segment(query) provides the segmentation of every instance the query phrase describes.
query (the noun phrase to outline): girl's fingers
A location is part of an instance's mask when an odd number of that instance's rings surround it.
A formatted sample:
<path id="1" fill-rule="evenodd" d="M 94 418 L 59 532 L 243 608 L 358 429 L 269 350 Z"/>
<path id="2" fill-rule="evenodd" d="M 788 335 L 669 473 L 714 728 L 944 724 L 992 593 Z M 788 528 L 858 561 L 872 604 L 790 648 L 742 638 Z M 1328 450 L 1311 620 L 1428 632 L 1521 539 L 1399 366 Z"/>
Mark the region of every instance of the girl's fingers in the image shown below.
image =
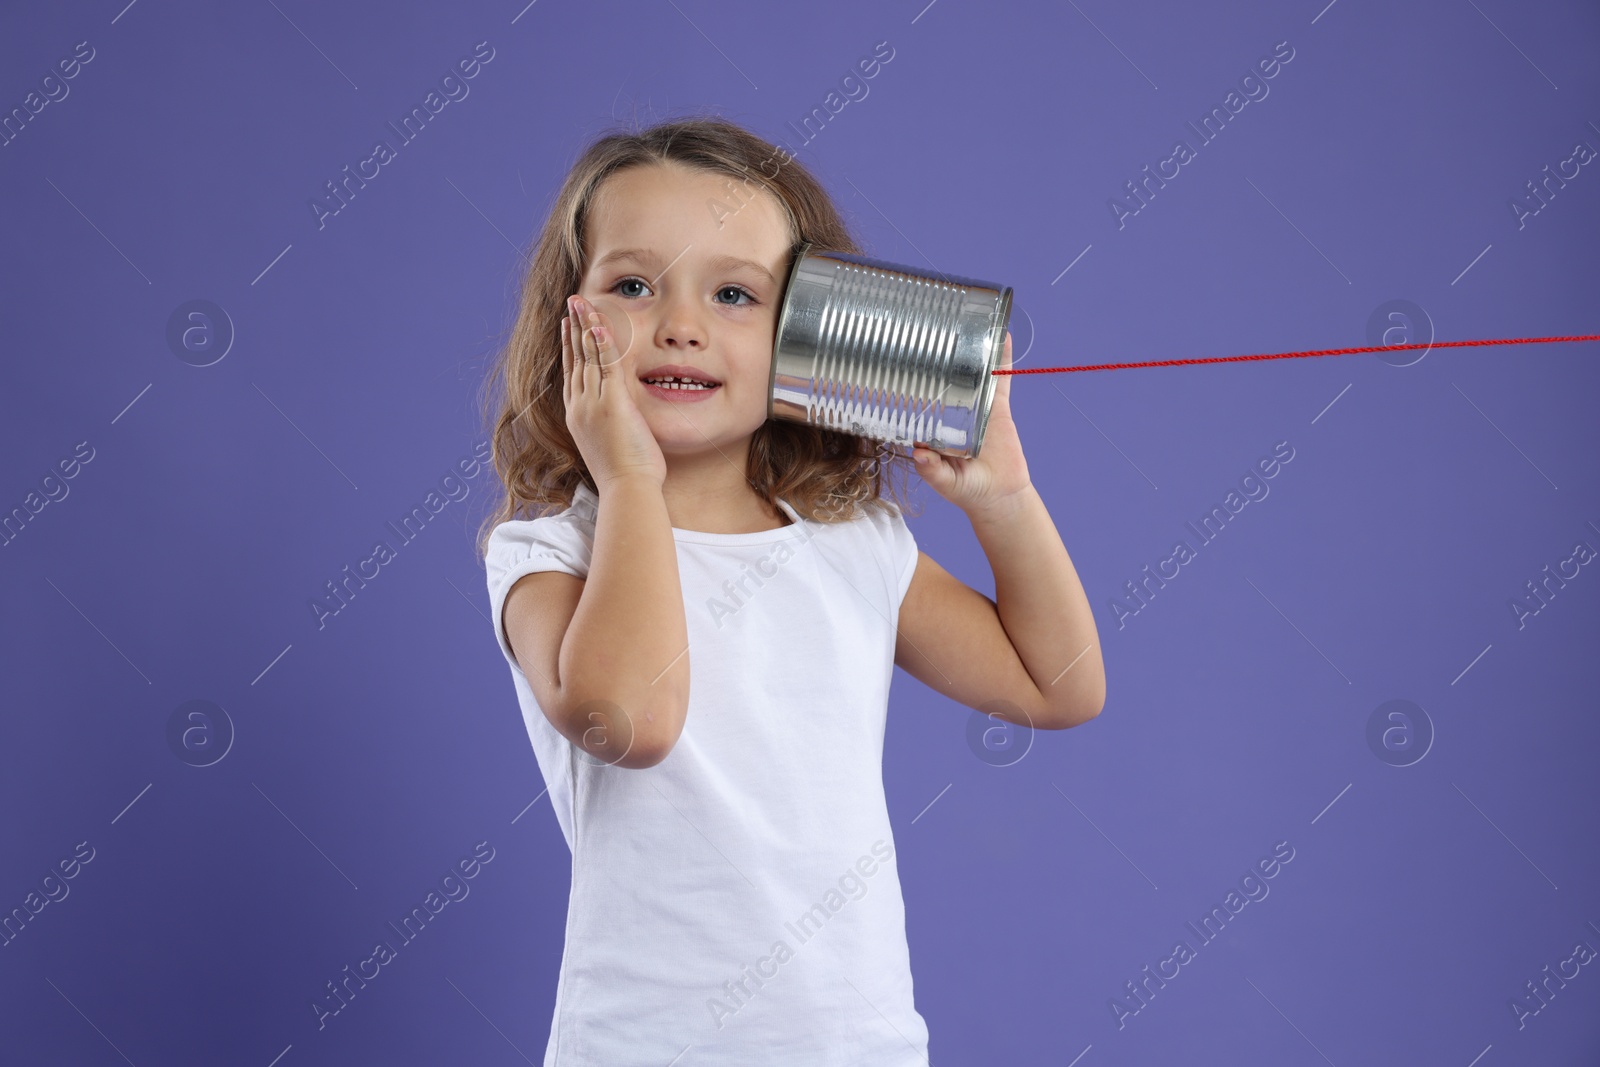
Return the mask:
<path id="1" fill-rule="evenodd" d="M 594 348 L 594 355 L 602 380 L 614 377 L 617 371 L 613 363 L 608 333 L 596 314 L 595 321 L 590 328 L 589 335 Z"/>
<path id="2" fill-rule="evenodd" d="M 1007 329 L 1004 342 L 1001 369 L 1010 370 L 1012 366 L 1012 340 L 1011 333 Z M 996 396 L 1009 402 L 1009 397 L 1012 375 L 1001 375 L 996 390 Z"/>
<path id="3" fill-rule="evenodd" d="M 570 315 L 570 341 L 572 348 L 574 363 L 574 396 L 583 396 L 589 385 L 587 356 L 583 348 L 581 319 L 574 313 Z"/>
<path id="4" fill-rule="evenodd" d="M 568 391 L 566 397 L 568 404 L 587 393 L 597 393 L 604 379 L 610 376 L 607 366 L 613 347 L 609 332 L 604 326 L 602 317 L 587 301 L 576 305 L 569 298 L 566 314 L 561 323 L 562 367 Z"/>
<path id="5" fill-rule="evenodd" d="M 592 386 L 588 371 L 589 361 L 583 342 L 583 333 L 582 310 L 569 305 L 569 338 L 574 366 L 573 385 L 575 396 L 581 396 Z"/>
<path id="6" fill-rule="evenodd" d="M 562 334 L 562 400 L 570 400 L 573 393 L 573 348 L 566 338 L 566 317 L 562 314 L 562 328 L 556 332 Z"/>
<path id="7" fill-rule="evenodd" d="M 584 320 L 588 315 L 583 315 L 577 323 L 577 334 L 576 341 L 582 354 L 585 392 L 591 392 L 597 395 L 600 388 L 603 371 L 599 365 L 597 349 L 590 326 Z"/>

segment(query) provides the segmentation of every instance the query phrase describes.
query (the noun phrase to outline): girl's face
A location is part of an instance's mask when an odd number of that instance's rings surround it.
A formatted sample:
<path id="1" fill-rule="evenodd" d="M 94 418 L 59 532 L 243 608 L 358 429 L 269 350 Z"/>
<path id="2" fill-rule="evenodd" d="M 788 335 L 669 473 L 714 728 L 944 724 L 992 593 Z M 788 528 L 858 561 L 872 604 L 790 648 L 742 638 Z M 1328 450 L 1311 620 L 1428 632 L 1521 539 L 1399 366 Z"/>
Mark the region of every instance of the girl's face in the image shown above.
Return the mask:
<path id="1" fill-rule="evenodd" d="M 669 161 L 619 171 L 604 181 L 592 199 L 585 244 L 589 266 L 578 291 L 612 323 L 625 384 L 666 457 L 727 452 L 731 445 L 742 475 L 744 448 L 750 435 L 766 420 L 776 319 L 792 242 L 784 210 L 771 193 L 724 176 Z M 645 381 L 670 374 L 697 377 L 716 384 L 712 388 L 691 390 L 653 385 Z"/>

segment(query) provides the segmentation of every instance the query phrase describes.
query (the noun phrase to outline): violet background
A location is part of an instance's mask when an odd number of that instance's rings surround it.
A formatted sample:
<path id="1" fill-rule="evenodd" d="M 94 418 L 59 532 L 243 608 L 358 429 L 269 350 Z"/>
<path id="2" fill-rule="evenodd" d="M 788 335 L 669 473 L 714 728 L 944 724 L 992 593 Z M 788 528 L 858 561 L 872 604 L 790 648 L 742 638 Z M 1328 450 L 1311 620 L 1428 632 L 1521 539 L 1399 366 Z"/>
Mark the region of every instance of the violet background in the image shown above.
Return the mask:
<path id="1" fill-rule="evenodd" d="M 1105 4 L 596 3 L 217 6 L 114 2 L 0 13 L 0 111 L 9 112 L 82 39 L 96 55 L 0 155 L 7 224 L 0 322 L 0 512 L 11 512 L 81 440 L 95 456 L 0 552 L 4 701 L 0 913 L 10 913 L 81 840 L 96 856 L 0 953 L 9 1063 L 539 1063 L 554 1003 L 569 865 L 492 631 L 472 541 L 492 484 L 483 473 L 321 630 L 308 604 L 482 440 L 475 391 L 515 304 L 520 257 L 571 158 L 605 125 L 712 110 L 800 150 L 875 257 L 1013 284 L 1019 367 L 1198 357 L 1371 344 L 1368 317 L 1390 299 L 1421 305 L 1440 340 L 1600 333 L 1600 167 L 1591 161 L 1520 228 L 1508 201 L 1600 133 L 1600 8 L 1579 2 Z M 1600 549 L 1595 415 L 1600 347 L 1590 343 L 1434 350 L 1405 367 L 1366 355 L 1015 379 L 1012 399 L 1033 472 L 1094 604 L 1110 681 L 1104 714 L 1083 728 L 1039 735 L 1009 767 L 968 745 L 974 713 L 899 675 L 891 702 L 885 761 L 916 985 L 934 1064 L 1593 1064 L 1600 1053 L 1600 974 L 1587 965 L 1520 1030 L 1509 1001 L 1584 941 L 1600 949 L 1600 790 L 1594 767 L 1600 577 L 1587 565 L 1520 629 L 1509 602 L 1581 542 Z M 495 852 L 458 901 L 319 1032 L 310 1003 L 481 840 Z M 495 56 L 412 144 L 321 230 L 307 203 L 482 40 Z M 1296 851 L 1269 887 L 1120 1029 L 1109 1004 L 1280 840 Z M 1119 627 L 1112 601 L 1281 440 L 1295 457 L 1146 607 Z M 991 572 L 963 516 L 923 486 L 912 529 L 925 552 L 987 594 Z M 168 347 L 168 317 L 193 298 L 220 304 L 237 334 L 225 359 L 196 368 Z M 194 768 L 168 747 L 168 720 L 191 699 L 220 704 L 236 733 L 225 759 Z M 1367 745 L 1368 719 L 1395 698 L 1424 708 L 1435 737 L 1423 760 L 1397 768 Z M 1210 145 L 1188 130 L 1282 40 L 1295 55 Z M 1120 230 L 1106 202 L 1183 137 L 1197 156 Z M 895 55 L 808 144 L 789 130 L 882 40 Z"/>

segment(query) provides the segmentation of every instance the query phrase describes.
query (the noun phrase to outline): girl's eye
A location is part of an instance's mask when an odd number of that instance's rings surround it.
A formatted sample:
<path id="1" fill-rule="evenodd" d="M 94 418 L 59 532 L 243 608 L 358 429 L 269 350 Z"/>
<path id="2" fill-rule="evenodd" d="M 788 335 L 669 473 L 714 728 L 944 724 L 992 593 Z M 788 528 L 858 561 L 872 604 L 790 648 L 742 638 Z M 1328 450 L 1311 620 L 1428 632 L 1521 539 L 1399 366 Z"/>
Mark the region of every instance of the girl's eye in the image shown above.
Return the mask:
<path id="1" fill-rule="evenodd" d="M 613 291 L 620 291 L 623 286 L 636 285 L 646 289 L 649 289 L 642 280 L 634 277 L 628 277 L 620 280 L 610 288 Z M 621 295 L 632 297 L 643 295 L 636 292 L 621 293 Z"/>
<path id="2" fill-rule="evenodd" d="M 734 285 L 728 285 L 717 291 L 719 296 L 730 292 L 735 294 L 734 301 L 718 301 L 727 303 L 731 306 L 747 306 L 747 304 L 755 302 L 753 295 L 747 290 L 740 286 Z M 746 297 L 746 303 L 738 303 L 738 296 Z"/>

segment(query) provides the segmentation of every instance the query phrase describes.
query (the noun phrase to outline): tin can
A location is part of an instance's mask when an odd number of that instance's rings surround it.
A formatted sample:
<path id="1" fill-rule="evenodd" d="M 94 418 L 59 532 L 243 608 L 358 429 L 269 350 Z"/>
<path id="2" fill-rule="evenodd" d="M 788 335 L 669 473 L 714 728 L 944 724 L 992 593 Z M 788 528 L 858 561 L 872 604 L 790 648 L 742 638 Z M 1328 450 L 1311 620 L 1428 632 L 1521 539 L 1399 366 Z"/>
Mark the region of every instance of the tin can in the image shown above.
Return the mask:
<path id="1" fill-rule="evenodd" d="M 919 444 L 946 455 L 975 459 L 982 445 L 1011 309 L 1012 287 L 974 279 L 930 272 L 854 254 L 817 250 L 809 242 L 798 249 L 781 304 L 775 334 L 768 415 L 911 447 Z"/>

